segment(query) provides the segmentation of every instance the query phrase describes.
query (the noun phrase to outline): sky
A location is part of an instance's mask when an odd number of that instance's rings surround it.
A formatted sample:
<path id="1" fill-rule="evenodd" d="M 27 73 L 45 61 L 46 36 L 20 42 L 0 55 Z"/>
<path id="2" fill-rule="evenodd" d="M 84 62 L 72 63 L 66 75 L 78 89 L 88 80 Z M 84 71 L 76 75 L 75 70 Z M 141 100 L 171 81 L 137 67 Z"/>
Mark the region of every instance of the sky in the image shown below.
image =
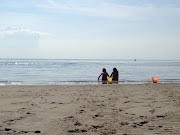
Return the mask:
<path id="1" fill-rule="evenodd" d="M 33 0 L 29 1 L 21 0 L 0 0 L 0 58 L 35 58 L 70 59 L 171 59 L 180 60 L 180 0 Z"/>

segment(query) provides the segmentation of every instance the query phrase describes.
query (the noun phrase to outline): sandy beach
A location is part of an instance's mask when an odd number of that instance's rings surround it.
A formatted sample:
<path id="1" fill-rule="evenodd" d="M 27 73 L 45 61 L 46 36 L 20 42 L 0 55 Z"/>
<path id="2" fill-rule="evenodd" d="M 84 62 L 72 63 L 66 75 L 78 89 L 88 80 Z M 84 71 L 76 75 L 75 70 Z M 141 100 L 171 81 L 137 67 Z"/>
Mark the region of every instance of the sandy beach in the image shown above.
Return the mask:
<path id="1" fill-rule="evenodd" d="M 132 84 L 98 85 L 41 85 L 37 86 L 29 85 L 0 86 L 0 135 L 20 135 L 24 134 L 31 135 L 39 134 L 46 135 L 72 135 L 76 134 L 81 135 L 109 135 L 113 134 L 122 135 L 149 135 L 160 134 L 164 135 L 167 134 L 171 135 L 176 134 L 180 134 L 180 84 L 169 83 L 154 84 L 150 83 L 148 84 Z"/>

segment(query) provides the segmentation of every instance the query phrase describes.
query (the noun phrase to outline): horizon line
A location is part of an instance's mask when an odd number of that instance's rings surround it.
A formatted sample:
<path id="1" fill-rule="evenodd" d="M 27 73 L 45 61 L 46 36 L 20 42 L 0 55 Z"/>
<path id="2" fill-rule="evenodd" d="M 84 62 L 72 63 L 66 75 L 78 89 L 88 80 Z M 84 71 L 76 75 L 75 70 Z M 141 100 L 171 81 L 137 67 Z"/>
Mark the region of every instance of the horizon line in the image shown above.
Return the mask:
<path id="1" fill-rule="evenodd" d="M 152 58 L 154 59 L 146 58 L 17 58 L 19 57 L 15 58 L 6 58 L 8 57 L 4 58 L 0 57 L 0 60 L 5 59 L 15 59 L 13 60 L 17 59 L 21 59 L 19 60 L 24 59 L 31 60 L 29 59 L 35 60 L 39 60 L 37 59 L 42 60 L 137 60 L 135 61 L 140 60 L 153 60 L 157 61 L 162 60 L 166 60 L 164 61 L 169 60 L 167 61 L 173 60 L 180 61 L 180 59 L 168 59 L 162 58 L 164 59 L 157 59 L 159 58 L 156 59 Z"/>

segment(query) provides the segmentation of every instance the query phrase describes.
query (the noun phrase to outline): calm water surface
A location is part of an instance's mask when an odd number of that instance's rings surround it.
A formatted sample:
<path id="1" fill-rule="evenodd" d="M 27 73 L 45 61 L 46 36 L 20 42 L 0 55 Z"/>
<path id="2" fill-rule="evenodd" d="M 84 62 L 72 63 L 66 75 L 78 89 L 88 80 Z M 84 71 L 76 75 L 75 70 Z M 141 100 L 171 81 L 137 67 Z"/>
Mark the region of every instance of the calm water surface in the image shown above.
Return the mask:
<path id="1" fill-rule="evenodd" d="M 71 59 L 0 59 L 0 85 L 26 84 L 97 84 L 101 82 L 96 81 L 101 72 L 102 68 L 106 68 L 108 73 L 111 74 L 114 67 L 118 68 L 119 74 L 119 83 L 141 83 L 152 82 L 152 77 L 155 76 L 159 77 L 158 82 L 180 82 L 180 61 L 176 60 L 136 60 L 138 61 L 130 60 L 95 60 Z"/>

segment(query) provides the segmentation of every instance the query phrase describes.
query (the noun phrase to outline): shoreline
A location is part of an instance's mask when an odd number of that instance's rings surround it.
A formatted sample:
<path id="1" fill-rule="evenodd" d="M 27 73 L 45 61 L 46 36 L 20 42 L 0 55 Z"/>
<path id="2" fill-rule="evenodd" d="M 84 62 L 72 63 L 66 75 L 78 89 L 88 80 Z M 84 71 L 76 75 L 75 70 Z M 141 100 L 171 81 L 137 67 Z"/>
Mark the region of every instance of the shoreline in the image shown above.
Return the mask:
<path id="1" fill-rule="evenodd" d="M 45 135 L 57 135 L 62 134 L 73 135 L 78 133 L 82 135 L 117 134 L 133 134 L 137 135 L 148 134 L 148 135 L 155 134 L 180 134 L 179 126 L 180 128 L 180 83 L 158 83 L 156 84 L 150 83 L 144 84 L 118 84 L 106 85 L 102 84 L 74 85 L 6 85 L 0 86 L 0 134 L 7 135 L 5 134 L 15 135 L 24 134 L 33 135 L 37 133 Z"/>
<path id="2" fill-rule="evenodd" d="M 0 81 L 0 86 L 9 86 L 13 85 L 11 86 L 21 85 L 19 86 L 23 85 L 27 86 L 31 85 L 35 86 L 40 85 L 94 85 L 107 84 L 102 82 L 103 81 L 64 81 L 56 82 L 40 83 L 27 83 L 17 82 L 13 82 L 7 81 L 9 82 Z M 150 81 L 117 81 L 119 82 L 115 82 L 110 85 L 114 85 L 119 84 L 121 85 L 132 84 L 151 84 L 154 82 Z M 180 83 L 180 79 L 176 79 L 176 81 L 158 81 L 157 83 L 160 84 L 172 84 L 170 83 L 176 84 Z M 106 83 L 109 85 L 111 84 Z M 177 80 L 179 80 L 178 82 Z"/>

